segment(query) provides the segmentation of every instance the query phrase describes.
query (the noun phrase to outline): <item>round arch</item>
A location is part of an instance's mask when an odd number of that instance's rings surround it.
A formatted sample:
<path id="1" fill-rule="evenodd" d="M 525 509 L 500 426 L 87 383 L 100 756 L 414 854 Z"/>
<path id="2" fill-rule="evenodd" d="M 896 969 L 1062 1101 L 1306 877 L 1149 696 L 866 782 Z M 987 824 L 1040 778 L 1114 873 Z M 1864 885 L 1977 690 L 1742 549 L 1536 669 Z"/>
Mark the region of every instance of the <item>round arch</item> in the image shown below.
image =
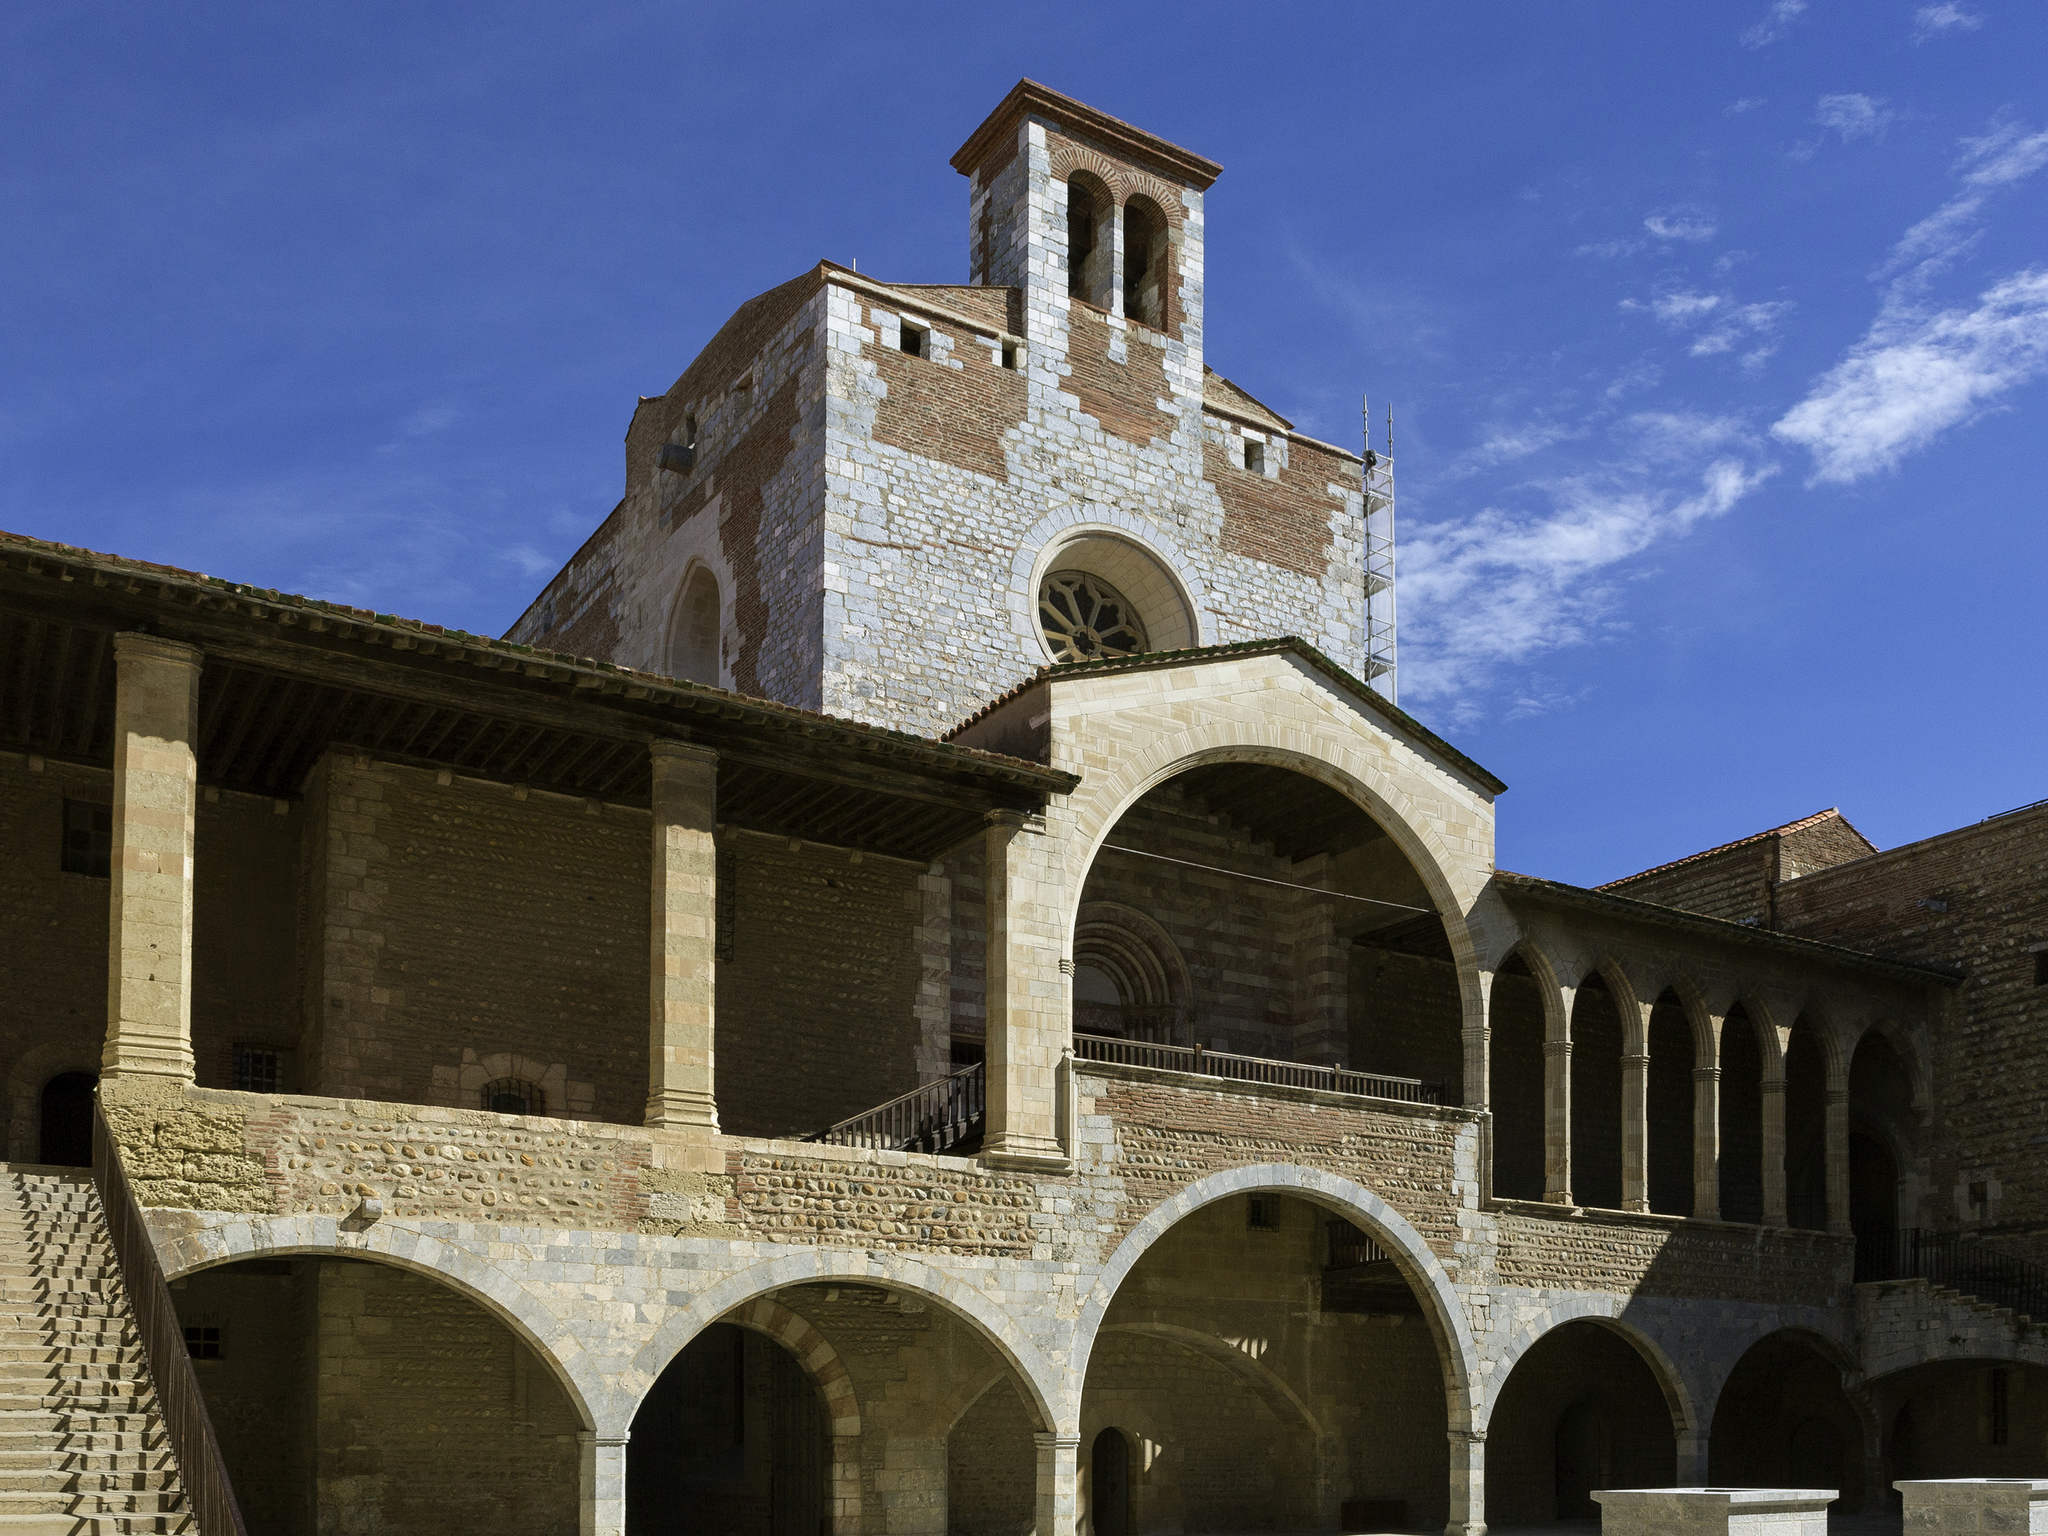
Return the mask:
<path id="1" fill-rule="evenodd" d="M 826 1407 L 829 1433 L 836 1437 L 857 1437 L 861 1432 L 861 1419 L 856 1394 L 844 1363 L 827 1338 L 803 1317 L 765 1295 L 755 1298 L 718 1320 L 765 1335 L 790 1351 L 816 1387 Z"/>
<path id="2" fill-rule="evenodd" d="M 606 1431 L 612 1391 L 601 1368 L 592 1360 L 561 1318 L 503 1270 L 464 1247 L 403 1228 L 373 1224 L 359 1232 L 344 1233 L 334 1218 L 297 1216 L 248 1219 L 187 1233 L 159 1246 L 160 1261 L 167 1281 L 249 1258 L 326 1257 L 374 1260 L 437 1280 L 484 1308 L 529 1346 L 558 1382 L 586 1430 Z"/>
<path id="3" fill-rule="evenodd" d="M 1704 1445 L 1704 1431 L 1697 1404 L 1701 1397 L 1669 1354 L 1654 1339 L 1622 1315 L 1629 1299 L 1590 1293 L 1556 1303 L 1516 1332 L 1494 1359 L 1491 1388 L 1484 1406 L 1484 1416 L 1476 1426 L 1483 1431 L 1489 1427 L 1494 1409 L 1517 1364 L 1541 1339 L 1572 1322 L 1594 1322 L 1617 1334 L 1634 1349 L 1648 1367 L 1671 1413 L 1673 1431 L 1683 1463 L 1686 1452 Z"/>
<path id="4" fill-rule="evenodd" d="M 1074 820 L 1065 871 L 1064 928 L 1069 955 L 1087 874 L 1118 821 L 1150 790 L 1193 769 L 1214 763 L 1256 763 L 1292 771 L 1330 787 L 1356 804 L 1399 849 L 1424 886 L 1452 950 L 1467 1029 L 1484 1022 L 1476 949 L 1463 902 L 1449 874 L 1454 862 L 1443 840 L 1386 772 L 1333 730 L 1277 723 L 1263 714 L 1248 719 L 1220 719 L 1146 743 L 1123 762 L 1085 780 L 1071 802 Z"/>
<path id="5" fill-rule="evenodd" d="M 1297 1392 L 1269 1368 L 1217 1337 L 1193 1328 L 1154 1322 L 1111 1324 L 1098 1330 L 1098 1336 L 1121 1334 L 1164 1341 L 1217 1362 L 1242 1379 L 1277 1417 L 1295 1419 L 1310 1431 L 1319 1447 L 1328 1436 L 1325 1427 Z"/>
<path id="6" fill-rule="evenodd" d="M 1738 1349 L 1720 1354 L 1713 1396 L 1714 1412 L 1707 1427 L 1708 1477 L 1716 1483 L 1784 1482 L 1789 1486 L 1828 1486 L 1811 1465 L 1800 1465 L 1813 1453 L 1811 1438 L 1802 1456 L 1798 1428 L 1814 1420 L 1833 1421 L 1845 1433 L 1837 1447 L 1839 1485 L 1845 1508 L 1869 1507 L 1873 1491 L 1866 1486 L 1863 1471 L 1881 1440 L 1881 1422 L 1869 1393 L 1851 1388 L 1861 1384 L 1861 1368 L 1854 1347 L 1814 1326 L 1757 1327 Z M 1800 1349 L 1834 1374 L 1814 1399 L 1812 1382 L 1799 1383 L 1797 1370 L 1780 1357 L 1774 1370 L 1760 1352 Z M 1769 1375 L 1763 1403 L 1757 1402 L 1758 1383 L 1739 1384 L 1745 1369 L 1754 1359 Z M 1762 1433 L 1762 1443 L 1741 1438 L 1745 1428 Z"/>
<path id="7" fill-rule="evenodd" d="M 1917 1115 L 1930 1100 L 1931 1084 L 1928 1078 L 1925 1053 L 1916 1042 L 1911 1031 L 1889 1015 L 1876 1015 L 1867 1020 L 1853 1035 L 1843 1040 L 1845 1076 L 1853 1066 L 1855 1055 L 1865 1041 L 1874 1038 L 1881 1040 L 1896 1054 L 1905 1070 L 1913 1110 Z"/>
<path id="8" fill-rule="evenodd" d="M 1195 563 L 1171 532 L 1123 508 L 1084 502 L 1047 515 L 1022 537 L 1012 558 L 1011 579 L 1006 596 L 1012 627 L 1024 657 L 1041 658 L 1046 654 L 1037 612 L 1040 587 L 1063 553 L 1086 541 L 1119 541 L 1154 566 L 1171 587 L 1187 621 L 1186 646 L 1199 647 L 1214 642 L 1208 591 L 1201 583 Z"/>
<path id="9" fill-rule="evenodd" d="M 1472 1425 L 1479 1375 L 1477 1350 L 1451 1279 L 1414 1227 L 1376 1195 L 1353 1181 L 1318 1170 L 1289 1164 L 1258 1164 L 1231 1169 L 1206 1176 L 1155 1207 L 1125 1235 L 1099 1273 L 1076 1320 L 1068 1372 L 1076 1403 L 1105 1313 L 1130 1271 L 1166 1233 L 1191 1213 L 1235 1195 L 1272 1192 L 1298 1196 L 1358 1223 L 1380 1242 L 1418 1298 L 1444 1367 L 1447 1413 L 1453 1430 Z"/>
<path id="10" fill-rule="evenodd" d="M 53 1078 L 72 1072 L 98 1077 L 102 1066 L 98 1048 L 83 1042 L 58 1041 L 40 1043 L 23 1051 L 10 1066 L 6 1077 L 7 1157 L 14 1162 L 35 1163 L 40 1159 L 43 1089 Z"/>
<path id="11" fill-rule="evenodd" d="M 916 1293 L 943 1305 L 968 1324 L 1015 1371 L 1028 1406 L 1046 1431 L 1069 1422 L 1070 1396 L 1061 1377 L 990 1297 L 909 1256 L 820 1248 L 761 1261 L 729 1277 L 694 1298 L 690 1307 L 671 1313 L 614 1379 L 614 1401 L 624 1405 L 620 1425 L 630 1425 L 642 1399 L 668 1364 L 698 1333 L 714 1322 L 739 1320 L 731 1315 L 750 1302 L 790 1286 L 831 1281 Z"/>

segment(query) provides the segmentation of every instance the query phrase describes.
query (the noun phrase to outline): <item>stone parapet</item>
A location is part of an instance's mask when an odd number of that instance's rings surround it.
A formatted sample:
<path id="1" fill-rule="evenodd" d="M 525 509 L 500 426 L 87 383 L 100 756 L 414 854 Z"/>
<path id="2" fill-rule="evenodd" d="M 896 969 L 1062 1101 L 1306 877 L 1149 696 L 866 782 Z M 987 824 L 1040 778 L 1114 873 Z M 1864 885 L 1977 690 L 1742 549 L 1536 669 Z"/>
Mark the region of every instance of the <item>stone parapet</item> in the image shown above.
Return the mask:
<path id="1" fill-rule="evenodd" d="M 1905 1480 L 1892 1484 L 1903 1500 L 1903 1529 L 1907 1536 L 2034 1536 L 2048 1532 L 2048 1480 L 1975 1478 L 1942 1480 Z"/>
<path id="2" fill-rule="evenodd" d="M 1594 1491 L 1592 1497 L 1601 1507 L 1601 1529 L 1608 1536 L 1707 1536 L 1711 1533 L 1725 1533 L 1729 1536 L 1827 1536 L 1827 1507 L 1839 1497 L 1836 1490 L 1788 1489 L 1690 1488 Z"/>

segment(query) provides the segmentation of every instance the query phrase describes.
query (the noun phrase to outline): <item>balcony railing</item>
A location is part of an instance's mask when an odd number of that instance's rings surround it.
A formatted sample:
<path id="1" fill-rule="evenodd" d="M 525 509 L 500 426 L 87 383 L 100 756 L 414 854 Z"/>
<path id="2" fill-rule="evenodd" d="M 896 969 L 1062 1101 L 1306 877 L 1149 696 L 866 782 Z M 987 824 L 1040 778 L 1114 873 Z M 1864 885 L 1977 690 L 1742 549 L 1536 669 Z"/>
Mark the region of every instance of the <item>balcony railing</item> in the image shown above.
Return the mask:
<path id="1" fill-rule="evenodd" d="M 1904 1279 L 1924 1279 L 1939 1286 L 1966 1293 L 2034 1320 L 2048 1322 L 2048 1267 L 2012 1255 L 1960 1234 L 1913 1228 L 1890 1232 L 1861 1233 L 1857 1238 L 1855 1279 L 1859 1282 Z"/>
<path id="2" fill-rule="evenodd" d="M 986 1081 L 984 1064 L 976 1063 L 805 1138 L 813 1142 L 865 1148 L 965 1154 L 980 1140 L 985 1123 Z"/>
<path id="3" fill-rule="evenodd" d="M 193 1520 L 200 1536 L 247 1536 L 245 1526 L 190 1359 L 189 1347 L 142 1213 L 134 1198 L 102 1108 L 95 1106 L 93 1129 L 93 1174 L 111 1243 L 137 1327 Z"/>
<path id="4" fill-rule="evenodd" d="M 1423 1105 L 1442 1105 L 1444 1085 L 1417 1079 L 1217 1051 L 1197 1045 L 1181 1046 L 1076 1032 L 1074 1039 L 1075 1056 L 1082 1061 L 1192 1073 L 1270 1086 L 1313 1089 Z"/>

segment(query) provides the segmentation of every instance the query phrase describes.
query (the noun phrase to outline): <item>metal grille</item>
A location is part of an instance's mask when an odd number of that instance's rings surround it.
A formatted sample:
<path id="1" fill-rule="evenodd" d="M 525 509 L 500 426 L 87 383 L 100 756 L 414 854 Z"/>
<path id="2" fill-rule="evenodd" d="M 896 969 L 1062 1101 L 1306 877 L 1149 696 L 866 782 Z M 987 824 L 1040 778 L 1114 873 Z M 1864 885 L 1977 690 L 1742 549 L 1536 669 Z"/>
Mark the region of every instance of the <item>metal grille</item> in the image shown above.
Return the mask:
<path id="1" fill-rule="evenodd" d="M 1417 1104 L 1442 1105 L 1444 1085 L 1416 1079 L 1215 1051 L 1198 1045 L 1183 1047 L 1077 1033 L 1074 1037 L 1075 1055 L 1080 1059 L 1118 1065 L 1193 1073 L 1252 1083 L 1321 1090 Z"/>

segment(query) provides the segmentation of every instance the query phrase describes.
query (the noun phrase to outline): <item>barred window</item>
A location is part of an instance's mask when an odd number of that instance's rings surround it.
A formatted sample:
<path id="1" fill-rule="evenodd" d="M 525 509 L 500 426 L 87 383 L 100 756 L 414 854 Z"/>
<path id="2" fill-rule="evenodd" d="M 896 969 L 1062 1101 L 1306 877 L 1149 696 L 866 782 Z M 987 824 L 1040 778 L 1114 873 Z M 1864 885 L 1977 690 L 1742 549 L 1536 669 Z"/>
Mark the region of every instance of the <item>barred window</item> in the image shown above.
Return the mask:
<path id="1" fill-rule="evenodd" d="M 189 1357 L 195 1360 L 218 1360 L 223 1358 L 222 1328 L 211 1322 L 186 1323 L 182 1329 Z"/>
<path id="2" fill-rule="evenodd" d="M 101 878 L 110 878 L 111 850 L 111 806 L 103 804 L 66 798 L 63 803 L 63 822 L 61 856 L 61 869 L 66 872 Z"/>
<path id="3" fill-rule="evenodd" d="M 276 1093 L 284 1091 L 283 1053 L 277 1047 L 237 1044 L 233 1047 L 231 1085 L 235 1090 L 260 1093 Z"/>
<path id="4" fill-rule="evenodd" d="M 543 1094 L 537 1085 L 520 1078 L 506 1077 L 489 1081 L 482 1089 L 481 1102 L 483 1109 L 495 1113 L 538 1116 L 545 1113 Z"/>

